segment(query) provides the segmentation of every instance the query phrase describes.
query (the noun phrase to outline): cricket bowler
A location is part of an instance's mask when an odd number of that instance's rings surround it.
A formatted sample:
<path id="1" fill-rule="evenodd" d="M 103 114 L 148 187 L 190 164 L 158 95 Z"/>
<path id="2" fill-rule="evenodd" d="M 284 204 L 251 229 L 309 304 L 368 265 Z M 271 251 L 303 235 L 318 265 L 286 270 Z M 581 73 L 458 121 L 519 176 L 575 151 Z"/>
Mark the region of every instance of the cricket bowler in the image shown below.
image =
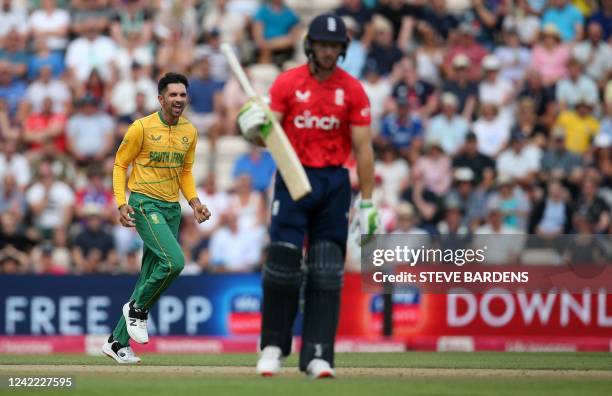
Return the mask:
<path id="1" fill-rule="evenodd" d="M 298 308 L 301 288 L 304 276 L 302 271 L 303 249 L 306 242 L 305 305 L 299 368 L 313 378 L 334 378 L 334 341 L 337 328 L 348 230 L 348 214 L 351 201 L 351 191 L 348 172 L 343 166 L 353 149 L 356 158 L 361 196 L 358 216 L 361 233 L 370 235 L 378 232 L 380 225 L 378 213 L 371 199 L 374 182 L 373 154 L 370 124 L 371 120 L 369 101 L 359 81 L 337 66 L 338 58 L 345 56 L 349 40 L 344 23 L 337 15 L 325 14 L 316 17 L 310 24 L 304 45 L 308 63 L 287 71 L 277 78 L 270 90 L 270 108 L 281 124 L 301 162 L 312 186 L 312 192 L 297 201 L 292 200 L 284 180 L 277 173 L 271 210 L 272 216 L 270 231 L 271 244 L 263 272 L 263 293 L 261 353 L 255 370 L 263 376 L 272 376 L 280 372 L 282 360 L 291 352 L 292 329 Z M 262 143 L 261 132 L 270 128 L 270 121 L 261 107 L 254 102 L 247 102 L 238 117 L 239 128 L 247 140 Z"/>
<path id="2" fill-rule="evenodd" d="M 184 257 L 177 239 L 181 215 L 179 196 L 179 189 L 191 206 L 196 220 L 200 223 L 207 220 L 211 214 L 198 198 L 192 171 L 198 134 L 196 129 L 188 120 L 181 116 L 187 103 L 188 80 L 185 76 L 174 73 L 167 73 L 158 81 L 158 97 L 161 107 L 160 111 L 134 121 L 125 135 L 116 155 L 113 171 L 113 188 L 119 211 L 121 224 L 126 227 L 135 227 L 144 243 L 141 271 L 130 299 L 123 307 L 122 315 L 109 339 L 102 347 L 102 351 L 118 363 L 127 364 L 140 363 L 140 358 L 134 355 L 129 343 L 130 338 L 145 345 L 148 341 L 147 324 L 148 311 L 184 268 Z M 127 185 L 131 192 L 128 203 L 126 202 L 126 172 L 130 163 L 133 167 Z"/>

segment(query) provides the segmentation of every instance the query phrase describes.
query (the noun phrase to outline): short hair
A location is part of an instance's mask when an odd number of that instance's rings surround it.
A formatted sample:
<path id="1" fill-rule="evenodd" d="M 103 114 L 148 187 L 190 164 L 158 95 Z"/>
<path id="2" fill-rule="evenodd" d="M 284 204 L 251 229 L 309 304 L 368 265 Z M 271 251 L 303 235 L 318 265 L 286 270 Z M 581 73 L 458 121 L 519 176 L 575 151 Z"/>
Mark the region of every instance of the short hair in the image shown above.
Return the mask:
<path id="1" fill-rule="evenodd" d="M 158 85 L 158 94 L 162 94 L 169 84 L 178 83 L 183 84 L 186 88 L 190 87 L 187 79 L 184 75 L 172 72 L 168 72 L 159 80 Z"/>

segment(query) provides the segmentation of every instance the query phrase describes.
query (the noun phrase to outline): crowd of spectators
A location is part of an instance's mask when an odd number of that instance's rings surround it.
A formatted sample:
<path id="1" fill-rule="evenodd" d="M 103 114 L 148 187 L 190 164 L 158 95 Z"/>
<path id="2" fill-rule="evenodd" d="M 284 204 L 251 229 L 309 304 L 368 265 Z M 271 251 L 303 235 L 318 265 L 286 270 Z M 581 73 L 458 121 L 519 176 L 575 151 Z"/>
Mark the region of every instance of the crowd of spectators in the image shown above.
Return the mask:
<path id="1" fill-rule="evenodd" d="M 208 171 L 199 183 L 199 195 L 213 214 L 210 221 L 197 226 L 187 205 L 179 237 L 186 256 L 185 275 L 203 272 L 245 272 L 258 270 L 265 255 L 271 184 L 276 168 L 269 154 L 254 146 L 236 158 L 230 175 L 217 174 L 215 147 L 224 139 L 237 138 L 235 116 L 246 99 L 220 51 L 220 42 L 233 43 L 258 91 L 264 95 L 278 73 L 304 61 L 301 39 L 313 11 L 306 1 L 274 0 L 0 0 L 0 273 L 80 274 L 97 273 L 138 273 L 143 244 L 134 230 L 120 227 L 110 184 L 115 149 L 130 122 L 158 109 L 156 79 L 168 70 L 184 73 L 190 78 L 190 106 L 186 113 L 210 148 L 207 159 L 200 155 L 196 161 L 208 163 Z M 342 16 L 352 39 L 340 66 L 361 80 L 370 99 L 376 159 L 376 200 L 387 233 L 432 234 L 537 234 L 549 238 L 566 233 L 610 234 L 612 197 L 612 0 L 327 0 L 329 10 Z M 359 251 L 352 233 L 349 239 L 349 268 L 357 268 Z M 231 188 L 218 189 L 219 176 L 231 177 Z M 357 191 L 354 160 L 347 161 Z"/>

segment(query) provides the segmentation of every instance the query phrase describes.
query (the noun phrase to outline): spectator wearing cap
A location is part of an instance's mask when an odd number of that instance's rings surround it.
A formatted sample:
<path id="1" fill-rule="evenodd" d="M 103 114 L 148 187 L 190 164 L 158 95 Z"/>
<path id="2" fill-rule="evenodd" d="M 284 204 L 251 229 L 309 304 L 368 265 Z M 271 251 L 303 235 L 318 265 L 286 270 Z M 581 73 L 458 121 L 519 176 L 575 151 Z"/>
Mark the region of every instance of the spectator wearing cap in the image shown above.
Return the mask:
<path id="1" fill-rule="evenodd" d="M 356 78 L 361 78 L 367 55 L 367 49 L 358 37 L 359 26 L 353 18 L 349 16 L 342 16 L 342 20 L 344 21 L 350 41 L 344 58 L 340 60 L 339 65 L 340 67 Z"/>
<path id="2" fill-rule="evenodd" d="M 500 112 L 496 103 L 484 102 L 481 105 L 480 117 L 474 122 L 472 129 L 478 138 L 478 148 L 480 152 L 490 157 L 497 158 L 498 154 L 504 149 L 510 137 L 510 132 L 511 124 L 507 112 Z"/>
<path id="3" fill-rule="evenodd" d="M 567 72 L 566 65 L 571 56 L 571 52 L 569 47 L 561 41 L 561 37 L 559 31 L 555 25 L 551 24 L 547 24 L 542 28 L 540 42 L 534 45 L 532 52 L 532 57 L 531 68 L 538 71 L 539 75 L 545 86 L 549 86 L 553 85 L 560 79 L 565 76 Z"/>
<path id="4" fill-rule="evenodd" d="M 552 125 L 556 116 L 556 105 L 554 95 L 554 86 L 545 87 L 538 71 L 530 68 L 526 73 L 524 84 L 518 95 L 518 99 L 522 100 L 526 98 L 534 102 L 536 113 L 538 117 L 538 122 L 547 127 Z"/>
<path id="5" fill-rule="evenodd" d="M 540 170 L 541 156 L 542 154 L 540 148 L 535 145 L 530 143 L 526 136 L 520 133 L 517 133 L 511 136 L 510 147 L 501 153 L 498 158 L 496 164 L 498 174 L 503 174 L 512 178 L 521 183 L 528 183 L 534 180 L 536 173 Z"/>
<path id="6" fill-rule="evenodd" d="M 473 183 L 477 186 L 484 182 L 488 185 L 493 179 L 495 167 L 495 161 L 488 156 L 479 152 L 478 149 L 478 139 L 476 134 L 470 131 L 466 136 L 464 145 L 460 153 L 453 158 L 453 168 L 468 168 L 472 170 L 474 179 Z"/>
<path id="7" fill-rule="evenodd" d="M 459 55 L 465 55 L 469 60 L 469 64 L 471 67 L 467 70 L 470 81 L 478 81 L 481 77 L 481 71 L 480 66 L 484 57 L 487 55 L 487 50 L 475 41 L 475 32 L 473 27 L 468 23 L 462 23 L 458 29 L 458 36 L 456 43 L 450 47 L 446 55 L 444 63 L 444 67 L 447 75 L 452 76 L 453 74 L 453 60 Z"/>
<path id="8" fill-rule="evenodd" d="M 448 12 L 445 0 L 432 0 L 431 3 L 426 3 L 423 11 L 422 20 L 435 30 L 444 40 L 448 39 L 451 32 L 453 30 L 457 27 L 458 23 L 456 16 L 449 12 Z M 419 24 L 416 28 L 420 28 Z"/>
<path id="9" fill-rule="evenodd" d="M 42 40 L 51 51 L 64 51 L 68 42 L 68 36 L 70 24 L 70 14 L 64 9 L 57 7 L 56 0 L 41 0 L 41 8 L 34 10 L 29 17 L 28 24 L 31 33 L 35 41 Z"/>
<path id="10" fill-rule="evenodd" d="M 604 31 L 601 25 L 595 21 L 590 21 L 587 26 L 587 30 L 586 39 L 574 46 L 573 55 L 584 67 L 584 73 L 595 81 L 601 87 L 605 86 L 607 76 L 612 69 L 612 46 L 603 39 Z"/>
<path id="11" fill-rule="evenodd" d="M 42 234 L 46 238 L 50 237 L 56 229 L 68 227 L 72 219 L 74 199 L 74 194 L 71 188 L 65 183 L 55 178 L 50 162 L 41 162 L 37 170 L 37 180 L 26 192 L 26 199 L 34 220 L 34 225 Z"/>
<path id="12" fill-rule="evenodd" d="M 261 5 L 253 17 L 252 34 L 259 53 L 259 63 L 275 63 L 280 66 L 287 60 L 293 56 L 295 42 L 297 42 L 301 30 L 299 17 L 290 7 L 285 4 L 285 0 L 271 0 Z"/>
<path id="13" fill-rule="evenodd" d="M 109 232 L 105 230 L 105 224 L 102 216 L 103 210 L 101 207 L 95 204 L 88 204 L 84 209 L 85 223 L 82 229 L 75 237 L 73 242 L 72 255 L 73 261 L 75 265 L 75 269 L 78 274 L 89 274 L 99 272 L 106 272 L 111 273 L 116 271 L 117 265 L 117 256 L 113 237 Z"/>
<path id="14" fill-rule="evenodd" d="M 411 203 L 405 201 L 398 203 L 396 210 L 396 215 L 397 221 L 393 231 L 390 234 L 418 235 L 426 235 L 429 233 L 424 229 L 418 227 L 419 219 L 414 207 Z"/>
<path id="15" fill-rule="evenodd" d="M 465 54 L 458 54 L 452 61 L 452 71 L 451 78 L 445 81 L 442 88 L 442 92 L 448 92 L 454 94 L 458 99 L 458 109 L 460 114 L 467 120 L 471 120 L 476 108 L 478 93 L 478 86 L 476 82 L 470 81 L 468 71 L 470 68 L 470 60 Z"/>
<path id="16" fill-rule="evenodd" d="M 445 208 L 451 203 L 458 206 L 462 213 L 462 225 L 471 229 L 478 225 L 483 218 L 484 220 L 487 198 L 487 193 L 486 189 L 479 187 L 476 183 L 475 175 L 471 168 L 465 167 L 459 167 L 454 169 L 453 176 L 453 186 L 450 192 L 446 195 L 445 202 Z"/>
<path id="17" fill-rule="evenodd" d="M 412 110 L 418 112 L 422 118 L 429 118 L 430 115 L 434 114 L 438 106 L 438 100 L 435 87 L 431 84 L 419 78 L 416 70 L 412 62 L 409 58 L 403 58 L 397 65 L 399 77 L 399 81 L 394 86 L 392 95 L 394 99 L 405 98 Z"/>
<path id="18" fill-rule="evenodd" d="M 584 214 L 590 226 L 591 232 L 599 234 L 605 234 L 610 226 L 611 220 L 610 208 L 606 202 L 598 194 L 598 181 L 592 178 L 587 178 L 582 182 L 581 189 L 573 211 Z"/>
<path id="19" fill-rule="evenodd" d="M 66 142 L 65 129 L 67 118 L 65 114 L 54 111 L 54 104 L 51 97 L 44 97 L 42 101 L 42 106 L 39 111 L 31 113 L 25 121 L 23 133 L 24 142 L 28 144 L 28 149 L 32 153 L 36 153 L 41 151 L 45 141 L 50 140 L 53 142 L 58 153 L 66 153 Z"/>
<path id="20" fill-rule="evenodd" d="M 572 230 L 572 208 L 568 201 L 568 194 L 559 180 L 552 180 L 547 184 L 546 195 L 540 200 L 535 202 L 529 216 L 528 230 L 529 234 L 535 234 L 546 237 L 556 236 L 562 234 L 569 234 Z"/>
<path id="21" fill-rule="evenodd" d="M 575 170 L 581 166 L 581 160 L 580 156 L 568 150 L 567 149 L 565 143 L 565 133 L 563 129 L 559 128 L 555 128 L 552 132 L 549 147 L 542 155 L 541 162 L 541 173 L 538 175 L 546 181 L 551 175 L 557 178 L 567 178 Z"/>
<path id="22" fill-rule="evenodd" d="M 402 51 L 393 38 L 393 28 L 390 22 L 381 16 L 375 16 L 373 19 L 373 25 L 374 35 L 371 47 L 368 53 L 366 62 L 375 62 L 381 75 L 386 77 L 391 73 L 395 65 L 401 60 L 404 55 Z"/>
<path id="23" fill-rule="evenodd" d="M 410 104 L 405 96 L 401 96 L 396 99 L 397 109 L 384 117 L 382 122 L 381 133 L 375 138 L 375 144 L 382 145 L 391 144 L 403 156 L 408 158 L 417 153 L 422 144 L 423 130 L 423 126 L 420 118 L 416 115 L 411 114 L 410 108 Z"/>
<path id="24" fill-rule="evenodd" d="M 501 61 L 494 55 L 488 55 L 483 59 L 482 68 L 484 72 L 484 77 L 482 81 L 479 85 L 479 99 L 481 103 L 493 103 L 497 105 L 500 110 L 507 110 L 515 96 L 514 87 L 511 81 L 505 79 L 500 76 L 499 71 L 501 67 Z"/>
<path id="25" fill-rule="evenodd" d="M 81 82 L 85 81 L 89 77 L 93 70 L 97 70 L 104 80 L 109 80 L 111 76 L 113 61 L 117 53 L 117 47 L 113 40 L 109 37 L 101 34 L 102 30 L 99 22 L 94 17 L 88 17 L 80 24 L 82 34 L 83 35 L 70 42 L 67 48 L 65 59 L 66 65 L 74 76 Z M 97 56 L 90 56 L 94 54 Z"/>
<path id="26" fill-rule="evenodd" d="M 594 150 L 592 158 L 589 162 L 589 166 L 599 171 L 602 179 L 601 185 L 604 190 L 607 202 L 612 204 L 612 136 L 601 132 L 594 138 Z"/>
<path id="27" fill-rule="evenodd" d="M 529 49 L 521 44 L 518 33 L 515 27 L 510 26 L 504 29 L 503 38 L 504 36 L 504 44 L 496 48 L 494 54 L 500 62 L 500 68 L 499 77 L 514 84 L 518 84 L 522 82 L 526 71 L 531 62 L 531 53 Z"/>
<path id="28" fill-rule="evenodd" d="M 456 96 L 449 92 L 445 92 L 441 97 L 442 108 L 440 113 L 431 119 L 425 134 L 425 140 L 430 141 L 434 140 L 439 142 L 447 155 L 456 155 L 464 143 L 465 137 L 468 132 L 469 126 L 466 120 L 457 113 L 458 107 L 458 100 Z"/>
<path id="29" fill-rule="evenodd" d="M 100 163 L 110 152 L 114 144 L 113 136 L 114 126 L 114 121 L 112 117 L 99 109 L 98 101 L 92 96 L 88 94 L 79 101 L 77 112 L 69 118 L 66 130 L 68 151 L 72 154 L 79 165 L 88 165 L 94 162 Z"/>
<path id="30" fill-rule="evenodd" d="M 366 47 L 368 47 L 372 41 L 374 30 L 373 32 L 372 21 L 373 13 L 371 9 L 363 4 L 363 0 L 342 0 L 340 6 L 335 9 L 334 13 L 342 17 L 349 17 L 355 22 L 356 26 L 361 28 L 356 30 L 354 40 L 359 40 Z"/>
<path id="31" fill-rule="evenodd" d="M 555 124 L 555 128 L 561 128 L 565 134 L 565 144 L 567 149 L 577 154 L 583 154 L 591 147 L 591 143 L 593 139 L 598 132 L 600 127 L 598 119 L 592 113 L 594 104 L 587 98 L 582 97 L 577 102 L 574 110 L 566 110 L 561 112 L 557 118 Z"/>
<path id="32" fill-rule="evenodd" d="M 442 249 L 449 249 L 466 248 L 468 243 L 471 241 L 470 229 L 464 224 L 466 223 L 463 208 L 459 201 L 449 196 L 444 201 L 444 219 L 439 222 L 437 228 L 438 232 L 440 235 L 440 244 Z"/>
<path id="33" fill-rule="evenodd" d="M 560 111 L 574 108 L 577 102 L 584 98 L 590 103 L 597 103 L 599 98 L 598 88 L 596 82 L 586 75 L 582 73 L 582 65 L 578 59 L 573 58 L 568 61 L 567 69 L 568 73 L 567 77 L 558 81 L 556 85 L 556 99 Z"/>
<path id="34" fill-rule="evenodd" d="M 244 37 L 244 31 L 247 20 L 245 15 L 231 11 L 229 7 L 230 0 L 215 0 L 211 8 L 203 15 L 202 26 L 204 31 L 210 32 L 216 29 L 219 31 L 221 41 L 227 43 L 236 45 L 240 44 Z"/>
<path id="35" fill-rule="evenodd" d="M 578 41 L 582 39 L 584 18 L 581 12 L 568 0 L 550 0 L 550 6 L 544 13 L 542 17 L 542 25 L 553 24 L 559 30 L 561 38 L 565 41 Z"/>
<path id="36" fill-rule="evenodd" d="M 23 190 L 28 186 L 31 180 L 31 176 L 30 165 L 26 156 L 19 152 L 19 142 L 16 138 L 8 137 L 1 143 L 0 158 L 0 178 L 9 173 L 15 175 L 18 187 Z"/>
<path id="37" fill-rule="evenodd" d="M 408 186 L 410 171 L 408 164 L 404 159 L 399 157 L 398 152 L 390 145 L 386 145 L 381 150 L 380 159 L 375 162 L 375 174 L 381 178 L 381 188 L 387 203 L 391 205 L 396 205 L 401 192 Z"/>
<path id="38" fill-rule="evenodd" d="M 608 41 L 612 34 L 612 0 L 601 0 L 601 7 L 595 10 L 589 17 L 587 21 L 588 23 L 593 22 L 598 22 L 603 29 L 603 37 L 604 41 Z"/>
<path id="39" fill-rule="evenodd" d="M 385 105 L 392 91 L 392 85 L 388 78 L 381 77 L 381 73 L 375 60 L 369 58 L 366 62 L 363 72 L 364 80 L 362 84 L 370 103 L 370 108 L 372 123 L 372 131 L 374 136 L 379 135 L 381 128 L 381 120 L 386 111 Z"/>

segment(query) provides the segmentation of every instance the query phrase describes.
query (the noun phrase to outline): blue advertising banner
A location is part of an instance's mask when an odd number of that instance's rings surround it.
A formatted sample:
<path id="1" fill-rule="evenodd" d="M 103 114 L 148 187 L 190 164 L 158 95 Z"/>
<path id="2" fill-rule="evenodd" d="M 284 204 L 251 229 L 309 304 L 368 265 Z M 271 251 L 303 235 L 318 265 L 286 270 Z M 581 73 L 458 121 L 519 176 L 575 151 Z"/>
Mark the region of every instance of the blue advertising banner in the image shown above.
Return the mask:
<path id="1" fill-rule="evenodd" d="M 0 335 L 60 335 L 107 334 L 111 332 L 120 316 L 122 306 L 128 300 L 137 278 L 130 276 L 1 276 L 0 281 Z M 149 334 L 168 335 L 218 335 L 259 334 L 261 292 L 260 274 L 242 275 L 180 276 L 152 308 L 149 317 Z"/>

